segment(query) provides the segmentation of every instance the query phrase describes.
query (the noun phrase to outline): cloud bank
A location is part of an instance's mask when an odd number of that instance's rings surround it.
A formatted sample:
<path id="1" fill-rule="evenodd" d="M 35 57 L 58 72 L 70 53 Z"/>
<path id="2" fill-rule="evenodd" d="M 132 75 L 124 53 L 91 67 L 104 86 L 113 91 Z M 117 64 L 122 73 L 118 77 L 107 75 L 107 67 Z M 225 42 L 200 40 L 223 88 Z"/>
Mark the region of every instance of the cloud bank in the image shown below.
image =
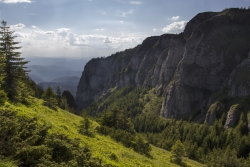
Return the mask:
<path id="1" fill-rule="evenodd" d="M 172 33 L 170 34 L 181 33 L 183 31 L 187 23 L 187 21 L 182 21 L 178 22 L 175 22 L 169 25 L 166 26 L 161 30 L 165 33 Z"/>
<path id="2" fill-rule="evenodd" d="M 15 25 L 10 26 L 10 29 L 14 31 L 19 30 L 20 30 L 26 27 L 24 24 L 20 23 Z"/>
<path id="3" fill-rule="evenodd" d="M 34 25 L 30 27 L 28 27 L 21 23 L 9 26 L 15 31 L 14 35 L 17 36 L 16 41 L 21 42 L 20 45 L 22 45 L 22 52 L 25 57 L 35 56 L 52 57 L 90 57 L 107 56 L 119 51 L 134 47 L 139 44 L 141 44 L 145 37 L 135 36 L 135 34 L 123 33 L 119 36 L 109 36 L 98 34 L 84 35 L 75 33 L 70 29 L 65 27 L 56 29 L 55 30 L 45 31 Z M 95 29 L 96 32 L 102 32 L 102 29 L 98 30 Z"/>

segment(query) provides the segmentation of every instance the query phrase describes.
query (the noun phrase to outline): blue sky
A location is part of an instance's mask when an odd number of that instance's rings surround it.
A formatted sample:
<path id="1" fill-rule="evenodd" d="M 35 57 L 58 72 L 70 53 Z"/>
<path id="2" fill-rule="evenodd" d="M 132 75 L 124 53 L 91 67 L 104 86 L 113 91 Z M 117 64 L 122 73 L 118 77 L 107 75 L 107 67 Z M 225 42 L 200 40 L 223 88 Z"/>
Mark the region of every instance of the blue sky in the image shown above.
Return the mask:
<path id="1" fill-rule="evenodd" d="M 213 11 L 217 12 L 229 7 L 244 7 L 248 8 L 250 5 L 250 0 L 0 0 L 0 19 L 5 20 L 18 37 L 16 40 L 21 42 L 23 57 L 33 57 L 37 56 L 50 57 L 59 57 L 86 58 L 107 56 L 118 51 L 133 47 L 141 43 L 146 37 L 164 34 L 165 33 L 178 33 L 182 32 L 187 22 L 200 12 Z"/>

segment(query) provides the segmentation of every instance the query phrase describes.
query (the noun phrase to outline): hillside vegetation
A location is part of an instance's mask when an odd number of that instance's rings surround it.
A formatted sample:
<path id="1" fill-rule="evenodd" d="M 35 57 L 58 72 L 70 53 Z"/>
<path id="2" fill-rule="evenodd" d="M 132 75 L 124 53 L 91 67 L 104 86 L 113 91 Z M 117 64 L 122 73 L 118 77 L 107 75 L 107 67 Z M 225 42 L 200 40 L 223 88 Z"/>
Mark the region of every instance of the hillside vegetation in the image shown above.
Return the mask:
<path id="1" fill-rule="evenodd" d="M 164 149 L 170 151 L 173 149 L 173 145 L 179 140 L 183 143 L 188 158 L 207 164 L 209 166 L 234 166 L 249 167 L 250 163 L 250 134 L 248 130 L 248 122 L 246 114 L 249 114 L 249 97 L 235 99 L 224 96 L 222 98 L 218 98 L 215 104 L 222 103 L 225 109 L 222 109 L 218 107 L 211 108 L 211 110 L 215 115 L 214 122 L 210 127 L 207 122 L 201 124 L 190 121 L 195 117 L 190 115 L 190 119 L 185 120 L 178 120 L 173 118 L 167 119 L 160 116 L 160 110 L 162 99 L 163 98 L 157 95 L 155 89 L 148 89 L 137 87 L 125 87 L 120 89 L 117 88 L 110 90 L 110 93 L 104 96 L 93 103 L 86 109 L 83 112 L 98 118 L 101 120 L 109 113 L 113 106 L 117 106 L 122 111 L 130 118 L 135 130 L 146 138 L 153 145 Z M 230 119 L 226 116 L 228 109 L 229 107 L 231 112 L 238 112 L 239 116 L 239 119 L 234 126 L 229 126 L 227 122 Z"/>
<path id="2" fill-rule="evenodd" d="M 87 153 L 91 153 L 91 157 L 85 159 L 95 162 L 98 165 L 100 161 L 101 166 L 179 166 L 170 162 L 170 152 L 164 150 L 153 146 L 149 156 L 144 155 L 134 152 L 132 149 L 124 147 L 121 143 L 116 142 L 107 136 L 99 135 L 94 129 L 100 125 L 94 121 L 90 121 L 91 123 L 90 129 L 93 133 L 95 137 L 90 137 L 82 135 L 78 132 L 81 122 L 84 118 L 70 113 L 66 111 L 59 109 L 55 111 L 42 105 L 43 101 L 34 98 L 32 105 L 28 106 L 22 105 L 14 105 L 7 102 L 2 106 L 0 107 L 1 115 L 1 127 L 5 127 L 7 122 L 2 120 L 7 117 L 10 116 L 9 113 L 12 113 L 12 120 L 26 120 L 26 122 L 30 122 L 34 121 L 36 123 L 32 126 L 24 125 L 29 132 L 29 128 L 37 129 L 42 128 L 48 127 L 48 138 L 51 138 L 51 136 L 56 135 L 55 140 L 61 135 L 65 136 L 65 140 L 73 141 L 78 140 L 79 142 L 79 148 L 83 148 L 88 149 Z M 27 144 L 18 149 L 16 154 L 6 157 L 13 160 L 13 164 L 19 165 L 24 162 L 28 163 L 27 156 L 25 162 L 25 156 L 20 156 L 20 151 L 31 149 L 36 149 L 40 154 L 39 146 L 34 146 Z M 52 165 L 57 166 L 61 164 L 63 166 L 78 166 L 74 164 L 74 159 L 70 160 L 59 160 Z M 184 162 L 191 166 L 203 166 L 203 165 L 191 160 L 185 159 Z M 7 166 L 11 162 L 5 158 L 1 158 L 1 166 Z M 40 157 L 41 159 L 32 157 L 36 155 L 31 154 L 29 158 L 30 162 L 34 158 L 38 162 L 42 162 L 42 156 Z M 23 124 L 20 122 L 15 122 L 16 125 Z M 23 139 L 22 143 L 27 142 Z M 12 130 L 8 128 L 9 132 Z M 44 156 L 43 159 L 47 159 Z M 41 163 L 40 166 L 44 166 Z M 37 126 L 37 128 L 33 127 Z M 34 165 L 36 166 L 34 161 Z M 17 127 L 14 128 L 18 129 Z"/>

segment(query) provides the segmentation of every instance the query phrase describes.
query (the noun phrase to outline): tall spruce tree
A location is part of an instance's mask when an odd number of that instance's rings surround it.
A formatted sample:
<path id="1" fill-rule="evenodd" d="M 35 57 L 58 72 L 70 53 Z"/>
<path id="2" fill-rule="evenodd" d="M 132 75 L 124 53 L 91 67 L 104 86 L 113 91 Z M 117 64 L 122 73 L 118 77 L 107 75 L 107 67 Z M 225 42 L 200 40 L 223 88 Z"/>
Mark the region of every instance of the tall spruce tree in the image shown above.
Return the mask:
<path id="1" fill-rule="evenodd" d="M 5 55 L 4 53 L 0 53 L 0 88 L 1 90 L 3 78 L 5 77 L 5 58 L 6 60 Z"/>
<path id="2" fill-rule="evenodd" d="M 172 145 L 171 152 L 172 155 L 171 156 L 171 161 L 178 164 L 182 164 L 182 158 L 185 157 L 186 154 L 185 149 L 183 145 L 180 140 L 177 140 L 173 146 Z"/>
<path id="3" fill-rule="evenodd" d="M 44 100 L 44 105 L 49 107 L 53 109 L 53 110 L 57 110 L 57 104 L 58 106 L 57 102 L 56 95 L 53 91 L 51 87 L 48 87 L 44 93 L 43 93 L 42 97 Z"/>
<path id="4" fill-rule="evenodd" d="M 3 103 L 7 100 L 7 96 L 3 89 L 2 84 L 3 82 L 3 78 L 5 77 L 5 69 L 4 71 L 5 67 L 5 55 L 2 53 L 0 53 L 0 104 L 5 104 Z"/>
<path id="5" fill-rule="evenodd" d="M 29 63 L 28 62 L 23 60 L 25 59 L 20 57 L 21 53 L 16 51 L 22 47 L 16 46 L 20 43 L 19 42 L 15 42 L 14 40 L 16 36 L 13 35 L 15 31 L 11 31 L 9 26 L 8 28 L 6 20 L 1 22 L 0 31 L 0 54 L 4 56 L 5 60 L 3 61 L 5 62 L 4 73 L 5 76 L 3 78 L 2 86 L 4 90 L 7 94 L 8 98 L 13 101 L 19 101 L 19 99 L 22 95 L 21 91 L 22 92 L 20 85 L 23 85 L 22 82 L 25 78 L 28 71 L 25 70 L 25 64 Z"/>

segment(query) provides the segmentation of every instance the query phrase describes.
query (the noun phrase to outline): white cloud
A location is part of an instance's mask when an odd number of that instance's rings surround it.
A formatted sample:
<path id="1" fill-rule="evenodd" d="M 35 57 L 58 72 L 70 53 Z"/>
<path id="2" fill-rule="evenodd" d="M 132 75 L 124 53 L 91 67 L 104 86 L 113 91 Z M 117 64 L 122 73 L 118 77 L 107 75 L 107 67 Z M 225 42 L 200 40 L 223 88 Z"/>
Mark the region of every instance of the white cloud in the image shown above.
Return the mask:
<path id="1" fill-rule="evenodd" d="M 85 35 L 74 33 L 72 29 L 66 28 L 60 28 L 53 30 L 46 31 L 34 25 L 30 27 L 26 27 L 21 23 L 12 26 L 17 27 L 14 35 L 19 38 L 14 39 L 18 42 L 22 42 L 20 44 L 22 47 L 21 51 L 24 57 L 35 56 L 48 56 L 59 57 L 88 57 L 107 56 L 118 51 L 133 47 L 141 43 L 146 36 L 130 33 L 132 32 L 121 32 L 121 35 L 115 36 L 111 36 L 96 34 L 91 34 Z M 97 33 L 102 31 L 102 27 L 96 31 Z"/>
<path id="2" fill-rule="evenodd" d="M 0 2 L 7 3 L 30 3 L 33 1 L 29 0 L 0 0 Z"/>
<path id="3" fill-rule="evenodd" d="M 104 29 L 95 29 L 95 31 L 104 31 Z"/>
<path id="4" fill-rule="evenodd" d="M 131 1 L 128 3 L 136 5 L 141 5 L 143 3 L 140 1 Z"/>
<path id="5" fill-rule="evenodd" d="M 134 13 L 134 11 L 133 10 L 129 10 L 126 12 L 118 10 L 116 12 L 117 17 L 118 16 L 123 17 L 127 17 L 127 15 L 130 15 Z"/>
<path id="6" fill-rule="evenodd" d="M 16 31 L 16 30 L 20 30 L 26 27 L 24 24 L 20 23 L 15 25 L 10 25 L 10 29 Z"/>
<path id="7" fill-rule="evenodd" d="M 175 22 L 169 25 L 166 26 L 161 30 L 165 33 L 179 33 L 183 31 L 186 25 L 187 21 L 182 21 L 178 22 Z"/>
<path id="8" fill-rule="evenodd" d="M 48 35 L 55 34 L 55 32 L 53 31 L 43 31 L 44 34 L 50 34 Z"/>
<path id="9" fill-rule="evenodd" d="M 106 39 L 102 42 L 107 44 L 108 43 L 112 43 L 112 41 L 108 38 L 110 37 L 106 37 Z"/>
<path id="10" fill-rule="evenodd" d="M 56 30 L 59 32 L 57 33 L 63 32 L 67 32 L 71 30 L 68 28 L 60 28 Z"/>
<path id="11" fill-rule="evenodd" d="M 82 46 L 87 45 L 90 43 L 84 36 L 79 36 L 75 38 L 74 44 L 78 46 Z"/>
<path id="12" fill-rule="evenodd" d="M 32 27 L 31 33 L 36 34 L 47 34 L 52 35 L 56 33 L 53 31 L 43 31 L 37 27 L 33 25 L 34 26 L 30 26 Z"/>
<path id="13" fill-rule="evenodd" d="M 175 20 L 173 21 L 179 20 L 180 16 L 174 16 L 171 18 L 167 18 L 170 20 Z"/>
<path id="14" fill-rule="evenodd" d="M 57 29 L 57 35 L 63 37 L 64 38 L 68 36 L 70 29 L 66 28 L 59 28 L 61 29 Z"/>
<path id="15" fill-rule="evenodd" d="M 158 30 L 155 28 L 151 30 L 154 32 L 156 32 Z"/>
<path id="16" fill-rule="evenodd" d="M 32 25 L 31 27 L 34 29 L 38 29 L 36 26 Z"/>

